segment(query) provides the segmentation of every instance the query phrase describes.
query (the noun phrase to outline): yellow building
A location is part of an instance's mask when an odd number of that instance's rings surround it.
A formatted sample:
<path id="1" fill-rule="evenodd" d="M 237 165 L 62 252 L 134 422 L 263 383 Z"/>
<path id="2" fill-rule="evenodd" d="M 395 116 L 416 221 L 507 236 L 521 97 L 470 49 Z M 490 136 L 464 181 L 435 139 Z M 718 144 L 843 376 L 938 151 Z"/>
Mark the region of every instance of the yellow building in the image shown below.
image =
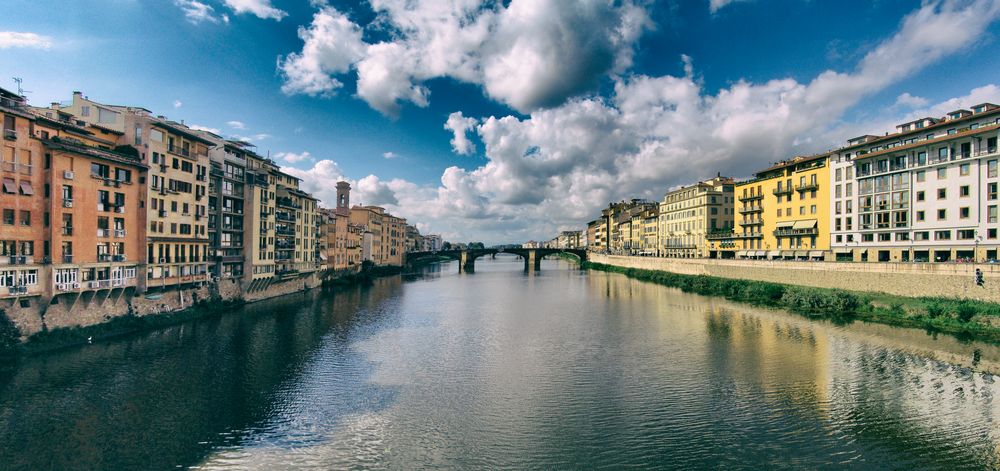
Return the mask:
<path id="1" fill-rule="evenodd" d="M 707 235 L 722 232 L 731 232 L 733 228 L 733 181 L 730 177 L 718 177 L 667 192 L 659 206 L 659 240 L 657 244 L 657 254 L 662 256 L 684 258 L 717 257 L 716 251 L 711 250 Z M 712 246 L 715 250 L 720 247 Z"/>
<path id="2" fill-rule="evenodd" d="M 826 259 L 830 249 L 829 231 L 830 225 L 829 153 L 806 157 L 798 157 L 778 163 L 755 174 L 755 179 L 735 184 L 734 190 L 738 203 L 734 234 L 729 238 L 716 237 L 711 241 L 727 252 L 722 257 L 815 260 Z M 721 246 L 731 240 L 731 249 Z"/>

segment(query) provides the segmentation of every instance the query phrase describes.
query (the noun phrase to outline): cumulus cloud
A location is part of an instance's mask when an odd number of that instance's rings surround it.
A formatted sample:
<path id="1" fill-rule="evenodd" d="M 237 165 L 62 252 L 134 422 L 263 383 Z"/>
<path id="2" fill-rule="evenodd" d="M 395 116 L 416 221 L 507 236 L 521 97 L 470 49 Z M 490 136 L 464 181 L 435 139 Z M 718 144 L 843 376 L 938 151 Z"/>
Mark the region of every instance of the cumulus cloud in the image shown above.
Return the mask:
<path id="1" fill-rule="evenodd" d="M 183 103 L 179 100 L 174 100 L 172 104 L 175 109 L 181 108 L 183 105 Z"/>
<path id="2" fill-rule="evenodd" d="M 471 154 L 476 151 L 475 144 L 468 138 L 467 133 L 474 128 L 478 121 L 474 118 L 464 117 L 461 111 L 457 111 L 450 114 L 444 126 L 445 130 L 449 130 L 453 133 L 453 137 L 450 142 L 454 151 L 459 154 L 466 155 Z"/>
<path id="3" fill-rule="evenodd" d="M 198 24 L 204 22 L 219 23 L 223 18 L 216 16 L 214 7 L 200 1 L 194 0 L 174 0 L 174 4 L 182 10 L 187 21 L 193 24 Z"/>
<path id="4" fill-rule="evenodd" d="M 52 38 L 48 36 L 40 35 L 36 33 L 28 32 L 0 31 L 0 49 L 19 48 L 48 49 L 52 47 Z"/>
<path id="5" fill-rule="evenodd" d="M 195 124 L 189 126 L 191 129 L 208 132 L 221 136 L 220 130 L 218 128 L 214 128 Z"/>
<path id="6" fill-rule="evenodd" d="M 383 153 L 383 158 L 390 160 L 393 159 L 397 158 L 398 156 L 396 153 L 389 151 Z"/>
<path id="7" fill-rule="evenodd" d="M 714 14 L 723 8 L 731 4 L 744 1 L 749 1 L 747 0 L 709 0 L 709 6 L 710 12 Z"/>
<path id="8" fill-rule="evenodd" d="M 484 0 L 458 0 L 450 2 L 416 2 L 408 0 L 372 0 L 371 5 L 378 14 L 379 24 L 393 32 L 391 40 L 369 44 L 362 41 L 361 28 L 331 6 L 322 5 L 308 28 L 299 31 L 304 43 L 303 50 L 279 61 L 279 68 L 285 79 L 283 92 L 328 96 L 344 85 L 340 79 L 353 67 L 357 72 L 357 96 L 385 115 L 396 117 L 402 102 L 424 107 L 428 104 L 429 90 L 422 83 L 433 78 L 445 77 L 482 86 L 490 97 L 523 112 L 560 105 L 574 95 L 595 90 L 601 78 L 624 71 L 631 65 L 634 43 L 649 25 L 648 13 L 634 1 L 586 0 L 571 2 L 555 0 L 513 0 L 507 4 Z"/>
<path id="9" fill-rule="evenodd" d="M 912 95 L 908 91 L 896 97 L 895 106 L 901 108 L 915 108 L 927 105 L 930 102 L 925 98 Z"/>
<path id="10" fill-rule="evenodd" d="M 314 159 L 308 151 L 305 151 L 300 153 L 286 152 L 280 152 L 275 154 L 276 158 L 292 164 L 307 161 L 311 161 Z"/>
<path id="11" fill-rule="evenodd" d="M 250 13 L 262 19 L 273 19 L 279 21 L 288 15 L 285 11 L 273 7 L 270 0 L 224 0 L 225 4 L 237 14 Z"/>
<path id="12" fill-rule="evenodd" d="M 317 96 L 330 96 L 343 86 L 342 82 L 332 76 L 346 73 L 354 63 L 364 56 L 367 46 L 362 40 L 362 32 L 360 27 L 352 22 L 344 15 L 332 8 L 326 7 L 316 13 L 309 28 L 300 27 L 297 34 L 305 42 L 301 53 L 293 53 L 284 58 L 279 58 L 279 68 L 284 78 L 282 89 L 286 94 L 294 94 L 298 93 Z"/>
<path id="13" fill-rule="evenodd" d="M 401 180 L 366 179 L 365 195 L 412 220 L 432 222 L 435 231 L 459 235 L 465 240 L 517 241 L 547 237 L 561 229 L 580 228 L 611 200 L 633 197 L 660 199 L 667 188 L 714 176 L 717 171 L 738 177 L 748 175 L 772 161 L 833 148 L 851 136 L 875 131 L 918 115 L 933 116 L 974 103 L 1000 100 L 1000 89 L 993 85 L 976 89 L 967 96 L 903 113 L 898 109 L 880 109 L 882 118 L 864 123 L 845 123 L 844 112 L 946 55 L 973 47 L 1000 13 L 998 3 L 983 0 L 970 2 L 929 1 L 903 19 L 895 34 L 870 50 L 851 71 L 827 71 L 804 83 L 788 78 L 756 83 L 741 80 L 715 92 L 708 92 L 695 76 L 690 60 L 683 77 L 635 75 L 617 78 L 608 97 L 585 96 L 573 98 L 560 105 L 537 109 L 526 116 L 485 117 L 463 128 L 475 133 L 483 145 L 486 162 L 476 169 L 446 168 L 438 185 L 420 186 Z M 318 164 L 297 174 L 317 188 L 330 187 L 326 167 Z M 948 35 L 932 34 L 946 29 Z M 333 195 L 323 197 L 333 203 Z"/>
<path id="14" fill-rule="evenodd" d="M 246 128 L 245 124 L 243 122 L 234 120 L 233 121 L 229 121 L 226 123 L 230 128 L 238 130 L 245 130 Z"/>

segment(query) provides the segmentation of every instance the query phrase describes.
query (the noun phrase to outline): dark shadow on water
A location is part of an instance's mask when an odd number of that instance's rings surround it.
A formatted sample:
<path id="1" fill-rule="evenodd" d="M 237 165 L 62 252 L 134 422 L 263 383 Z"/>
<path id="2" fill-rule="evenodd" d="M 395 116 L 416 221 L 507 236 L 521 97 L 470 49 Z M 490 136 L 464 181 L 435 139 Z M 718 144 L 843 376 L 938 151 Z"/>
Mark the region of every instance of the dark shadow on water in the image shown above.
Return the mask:
<path id="1" fill-rule="evenodd" d="M 398 322 L 379 305 L 399 291 L 400 279 L 396 277 L 376 281 L 370 286 L 308 292 L 253 304 L 231 313 L 128 336 L 103 343 L 28 358 L 0 370 L 0 469 L 164 469 L 193 465 L 203 460 L 213 448 L 234 445 L 249 433 L 279 427 L 286 396 L 305 380 L 306 372 L 320 370 L 336 379 L 323 397 L 333 398 L 316 406 L 317 421 L 328 427 L 346 414 L 383 409 L 393 403 L 394 390 L 367 384 L 373 367 L 348 345 Z M 298 446 L 304 443 L 287 443 L 283 446 Z"/>

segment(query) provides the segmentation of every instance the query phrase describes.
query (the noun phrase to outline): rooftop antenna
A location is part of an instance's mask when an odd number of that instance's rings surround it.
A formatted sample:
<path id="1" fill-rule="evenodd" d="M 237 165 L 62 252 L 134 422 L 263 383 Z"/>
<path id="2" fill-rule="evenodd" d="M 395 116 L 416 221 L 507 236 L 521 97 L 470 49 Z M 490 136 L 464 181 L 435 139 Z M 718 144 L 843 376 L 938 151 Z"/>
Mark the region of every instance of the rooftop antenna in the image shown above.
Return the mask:
<path id="1" fill-rule="evenodd" d="M 13 81 L 17 84 L 17 94 L 22 97 L 25 97 L 26 93 L 31 93 L 31 91 L 23 90 L 22 85 L 23 79 L 19 77 L 12 77 Z"/>

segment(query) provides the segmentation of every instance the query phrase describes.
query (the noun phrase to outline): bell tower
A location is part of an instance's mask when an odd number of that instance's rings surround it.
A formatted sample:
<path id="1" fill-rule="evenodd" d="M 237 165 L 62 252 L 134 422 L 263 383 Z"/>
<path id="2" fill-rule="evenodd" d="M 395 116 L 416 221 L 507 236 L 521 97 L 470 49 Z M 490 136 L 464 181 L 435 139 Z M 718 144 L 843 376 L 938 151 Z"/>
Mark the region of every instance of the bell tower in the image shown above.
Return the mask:
<path id="1" fill-rule="evenodd" d="M 349 216 L 350 212 L 350 192 L 351 188 L 348 182 L 344 181 L 341 181 L 336 184 L 337 196 L 337 200 L 335 212 L 336 214 L 344 216 Z"/>

